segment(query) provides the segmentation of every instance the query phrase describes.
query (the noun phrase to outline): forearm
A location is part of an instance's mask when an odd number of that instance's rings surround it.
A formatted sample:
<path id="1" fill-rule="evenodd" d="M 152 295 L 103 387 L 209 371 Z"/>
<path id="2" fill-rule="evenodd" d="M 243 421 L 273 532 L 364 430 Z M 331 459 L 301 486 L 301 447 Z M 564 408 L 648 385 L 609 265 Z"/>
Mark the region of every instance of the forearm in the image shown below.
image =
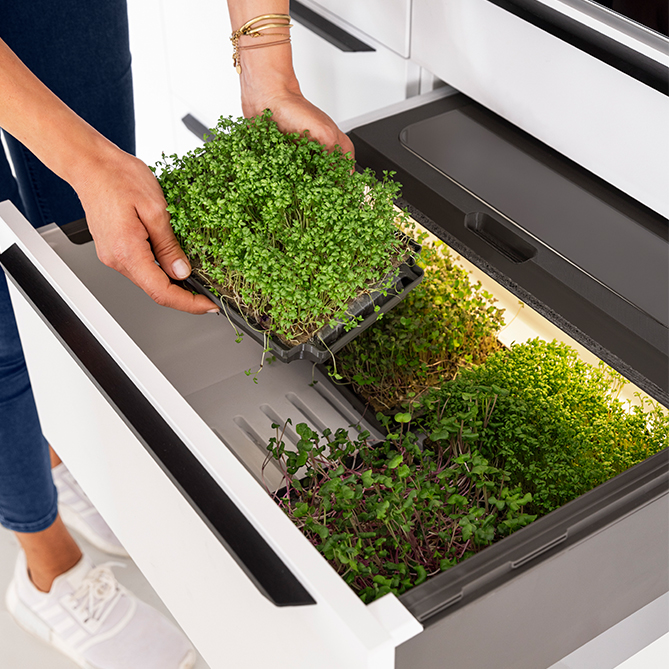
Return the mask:
<path id="1" fill-rule="evenodd" d="M 306 100 L 303 96 L 293 69 L 291 43 L 279 43 L 291 34 L 289 28 L 281 26 L 267 31 L 278 35 L 265 35 L 260 37 L 242 36 L 239 41 L 240 47 L 268 43 L 267 47 L 241 50 L 240 55 L 240 83 L 242 107 L 245 116 L 249 117 L 262 113 L 264 109 L 269 108 L 280 129 L 286 133 L 308 131 L 311 137 L 332 150 L 337 146 L 353 158 L 354 148 L 349 139 L 326 114 Z M 289 0 L 228 0 L 232 31 L 236 31 L 249 21 L 267 14 L 289 14 Z"/>
<path id="2" fill-rule="evenodd" d="M 232 29 L 236 30 L 248 21 L 258 16 L 271 13 L 278 14 L 289 14 L 289 0 L 228 0 L 228 5 Z"/>
<path id="3" fill-rule="evenodd" d="M 291 43 L 287 43 L 241 51 L 241 65 L 240 84 L 244 113 L 248 116 L 260 113 L 268 100 L 287 94 L 292 95 L 300 95 L 300 89 L 293 69 Z M 264 14 L 289 14 L 289 0 L 228 0 L 232 31 L 236 30 L 249 21 Z M 275 35 L 255 38 L 244 36 L 240 38 L 240 47 L 280 41 L 281 37 Z M 269 32 L 289 36 L 291 31 L 286 27 L 278 27 Z"/>
<path id="4" fill-rule="evenodd" d="M 59 176 L 73 185 L 86 173 L 89 161 L 99 160 L 100 156 L 108 152 L 113 145 L 70 109 L 33 75 L 1 39 L 0 42 L 0 126 L 31 150 L 43 163 Z"/>
<path id="5" fill-rule="evenodd" d="M 191 271 L 172 231 L 162 191 L 154 176 L 143 162 L 115 146 L 81 118 L 40 82 L 6 45 L 0 40 L 0 125 L 30 150 L 50 169 L 73 187 L 81 201 L 99 258 L 106 264 L 122 273 L 143 289 L 158 303 L 194 313 L 203 313 L 215 307 L 205 296 L 196 296 L 170 282 L 170 278 L 183 280 Z M 158 259 L 162 270 L 154 263 Z"/>

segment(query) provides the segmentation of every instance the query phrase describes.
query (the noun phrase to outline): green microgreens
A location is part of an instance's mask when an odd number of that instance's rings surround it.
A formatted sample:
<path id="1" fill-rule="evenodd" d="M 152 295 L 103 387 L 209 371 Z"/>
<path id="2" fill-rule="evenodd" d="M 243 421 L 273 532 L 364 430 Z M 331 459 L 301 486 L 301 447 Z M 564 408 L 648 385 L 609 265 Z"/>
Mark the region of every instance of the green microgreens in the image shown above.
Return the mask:
<path id="1" fill-rule="evenodd" d="M 624 403 L 617 398 L 625 380 L 603 363 L 595 367 L 581 361 L 574 350 L 565 344 L 536 339 L 491 354 L 481 366 L 461 370 L 456 379 L 445 382 L 418 401 L 418 419 L 409 411 L 396 412 L 392 419 L 380 412 L 377 416 L 389 433 L 383 442 L 373 442 L 365 432 L 352 440 L 345 430 L 319 435 L 303 423 L 295 427 L 300 439 L 294 451 L 286 448 L 279 431 L 267 448 L 284 473 L 285 487 L 272 496 L 366 603 L 389 592 L 402 593 L 440 571 L 448 569 L 479 550 L 669 446 L 669 416 L 657 403 L 639 397 L 637 403 Z M 428 433 L 421 446 L 415 434 Z"/>
<path id="2" fill-rule="evenodd" d="M 198 275 L 218 295 L 227 299 L 258 328 L 273 332 L 290 345 L 307 341 L 323 326 L 335 320 L 347 320 L 346 308 L 353 298 L 377 285 L 388 286 L 395 268 L 410 254 L 406 241 L 398 233 L 397 223 L 407 224 L 406 214 L 398 213 L 392 202 L 400 190 L 387 173 L 379 182 L 371 171 L 353 172 L 353 161 L 338 148 L 331 153 L 307 136 L 281 133 L 267 110 L 260 116 L 250 119 L 222 118 L 213 132 L 213 140 L 181 157 L 171 156 L 158 163 L 159 181 L 165 194 L 174 230 Z"/>
<path id="3" fill-rule="evenodd" d="M 478 398 L 473 419 L 481 423 L 484 404 L 494 400 L 495 407 L 484 427 L 478 430 L 478 448 L 485 457 L 509 472 L 511 485 L 518 485 L 533 495 L 531 510 L 538 513 L 547 513 L 669 446 L 669 416 L 657 403 L 640 397 L 638 403 L 625 403 L 617 398 L 625 380 L 603 362 L 594 367 L 580 360 L 575 350 L 563 343 L 535 339 L 492 354 L 480 367 L 461 370 L 460 375 L 423 399 L 421 424 L 434 440 L 449 439 L 454 430 L 460 429 L 458 416 L 466 408 L 471 408 L 471 398 Z"/>
<path id="4" fill-rule="evenodd" d="M 320 436 L 305 424 L 297 424 L 296 431 L 300 437 L 295 451 L 285 449 L 280 426 L 275 425 L 278 435 L 270 440 L 268 457 L 277 460 L 285 478 L 285 488 L 273 495 L 276 501 L 366 603 L 391 592 L 400 594 L 426 580 L 428 576 L 447 569 L 501 537 L 533 521 L 535 517 L 524 512 L 523 507 L 531 501 L 531 495 L 509 486 L 505 472 L 491 465 L 471 446 L 472 434 L 466 430 L 454 435 L 450 441 L 420 447 L 414 434 L 407 430 L 411 415 L 398 413 L 393 421 L 379 414 L 391 432 L 383 443 L 374 443 L 365 432 L 353 439 L 342 429 L 333 434 L 327 430 Z"/>
<path id="5" fill-rule="evenodd" d="M 490 352 L 500 349 L 496 336 L 503 324 L 503 311 L 494 306 L 494 299 L 478 285 L 470 282 L 468 273 L 453 261 L 445 245 L 418 237 L 422 250 L 418 262 L 425 270 L 424 280 L 399 305 L 336 354 L 339 375 L 352 384 L 355 391 L 371 404 L 374 410 L 388 412 L 407 400 L 415 401 L 427 391 L 454 377 L 460 367 L 481 363 Z"/>

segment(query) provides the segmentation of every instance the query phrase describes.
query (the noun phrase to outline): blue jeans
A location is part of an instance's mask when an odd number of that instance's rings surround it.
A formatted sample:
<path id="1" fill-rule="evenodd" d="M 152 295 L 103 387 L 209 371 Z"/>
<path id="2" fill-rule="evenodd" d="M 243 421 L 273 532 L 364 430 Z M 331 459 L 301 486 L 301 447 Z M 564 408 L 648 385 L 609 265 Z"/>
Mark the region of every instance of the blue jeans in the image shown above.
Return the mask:
<path id="1" fill-rule="evenodd" d="M 39 79 L 78 114 L 125 151 L 135 153 L 134 117 L 126 0 L 0 0 L 0 37 Z M 41 431 L 4 274 L 0 271 L 0 524 L 17 532 L 37 532 L 49 527 L 57 516 L 57 495 L 51 478 L 48 445 Z M 4 133 L 16 174 L 14 179 L 4 152 L 0 149 L 0 201 L 11 200 L 36 228 L 52 222 L 62 225 L 85 216 L 78 197 L 69 185 L 46 168 L 30 151 L 8 134 Z"/>

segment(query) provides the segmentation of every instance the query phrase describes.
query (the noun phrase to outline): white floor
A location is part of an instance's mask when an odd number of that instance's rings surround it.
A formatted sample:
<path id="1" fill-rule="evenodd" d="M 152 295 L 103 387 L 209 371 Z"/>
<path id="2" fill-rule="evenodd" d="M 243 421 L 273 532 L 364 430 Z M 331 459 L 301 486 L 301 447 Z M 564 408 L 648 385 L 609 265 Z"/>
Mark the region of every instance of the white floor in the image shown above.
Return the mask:
<path id="1" fill-rule="evenodd" d="M 18 545 L 12 533 L 0 528 L 0 669 L 75 669 L 77 665 L 46 644 L 34 638 L 15 624 L 6 609 L 4 601 L 4 593 L 11 579 L 15 560 L 18 550 Z M 144 600 L 171 617 L 154 591 L 132 561 L 114 557 L 110 557 L 87 544 L 84 540 L 80 540 L 80 544 L 93 560 L 97 564 L 112 560 L 127 564 L 126 568 L 115 568 L 115 573 L 119 581 Z M 208 665 L 199 657 L 194 669 L 208 669 Z"/>

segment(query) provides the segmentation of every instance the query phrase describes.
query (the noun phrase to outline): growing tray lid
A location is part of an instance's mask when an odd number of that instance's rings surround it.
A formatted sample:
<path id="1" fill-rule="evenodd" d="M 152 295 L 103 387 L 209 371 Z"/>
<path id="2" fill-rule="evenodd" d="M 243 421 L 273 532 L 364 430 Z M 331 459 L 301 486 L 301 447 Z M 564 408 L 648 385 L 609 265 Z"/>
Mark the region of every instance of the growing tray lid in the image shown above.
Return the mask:
<path id="1" fill-rule="evenodd" d="M 667 220 L 463 95 L 456 94 L 354 129 L 350 134 L 359 164 L 379 171 L 394 170 L 403 186 L 403 200 L 412 215 L 431 231 L 656 399 L 669 405 L 669 236 Z"/>

